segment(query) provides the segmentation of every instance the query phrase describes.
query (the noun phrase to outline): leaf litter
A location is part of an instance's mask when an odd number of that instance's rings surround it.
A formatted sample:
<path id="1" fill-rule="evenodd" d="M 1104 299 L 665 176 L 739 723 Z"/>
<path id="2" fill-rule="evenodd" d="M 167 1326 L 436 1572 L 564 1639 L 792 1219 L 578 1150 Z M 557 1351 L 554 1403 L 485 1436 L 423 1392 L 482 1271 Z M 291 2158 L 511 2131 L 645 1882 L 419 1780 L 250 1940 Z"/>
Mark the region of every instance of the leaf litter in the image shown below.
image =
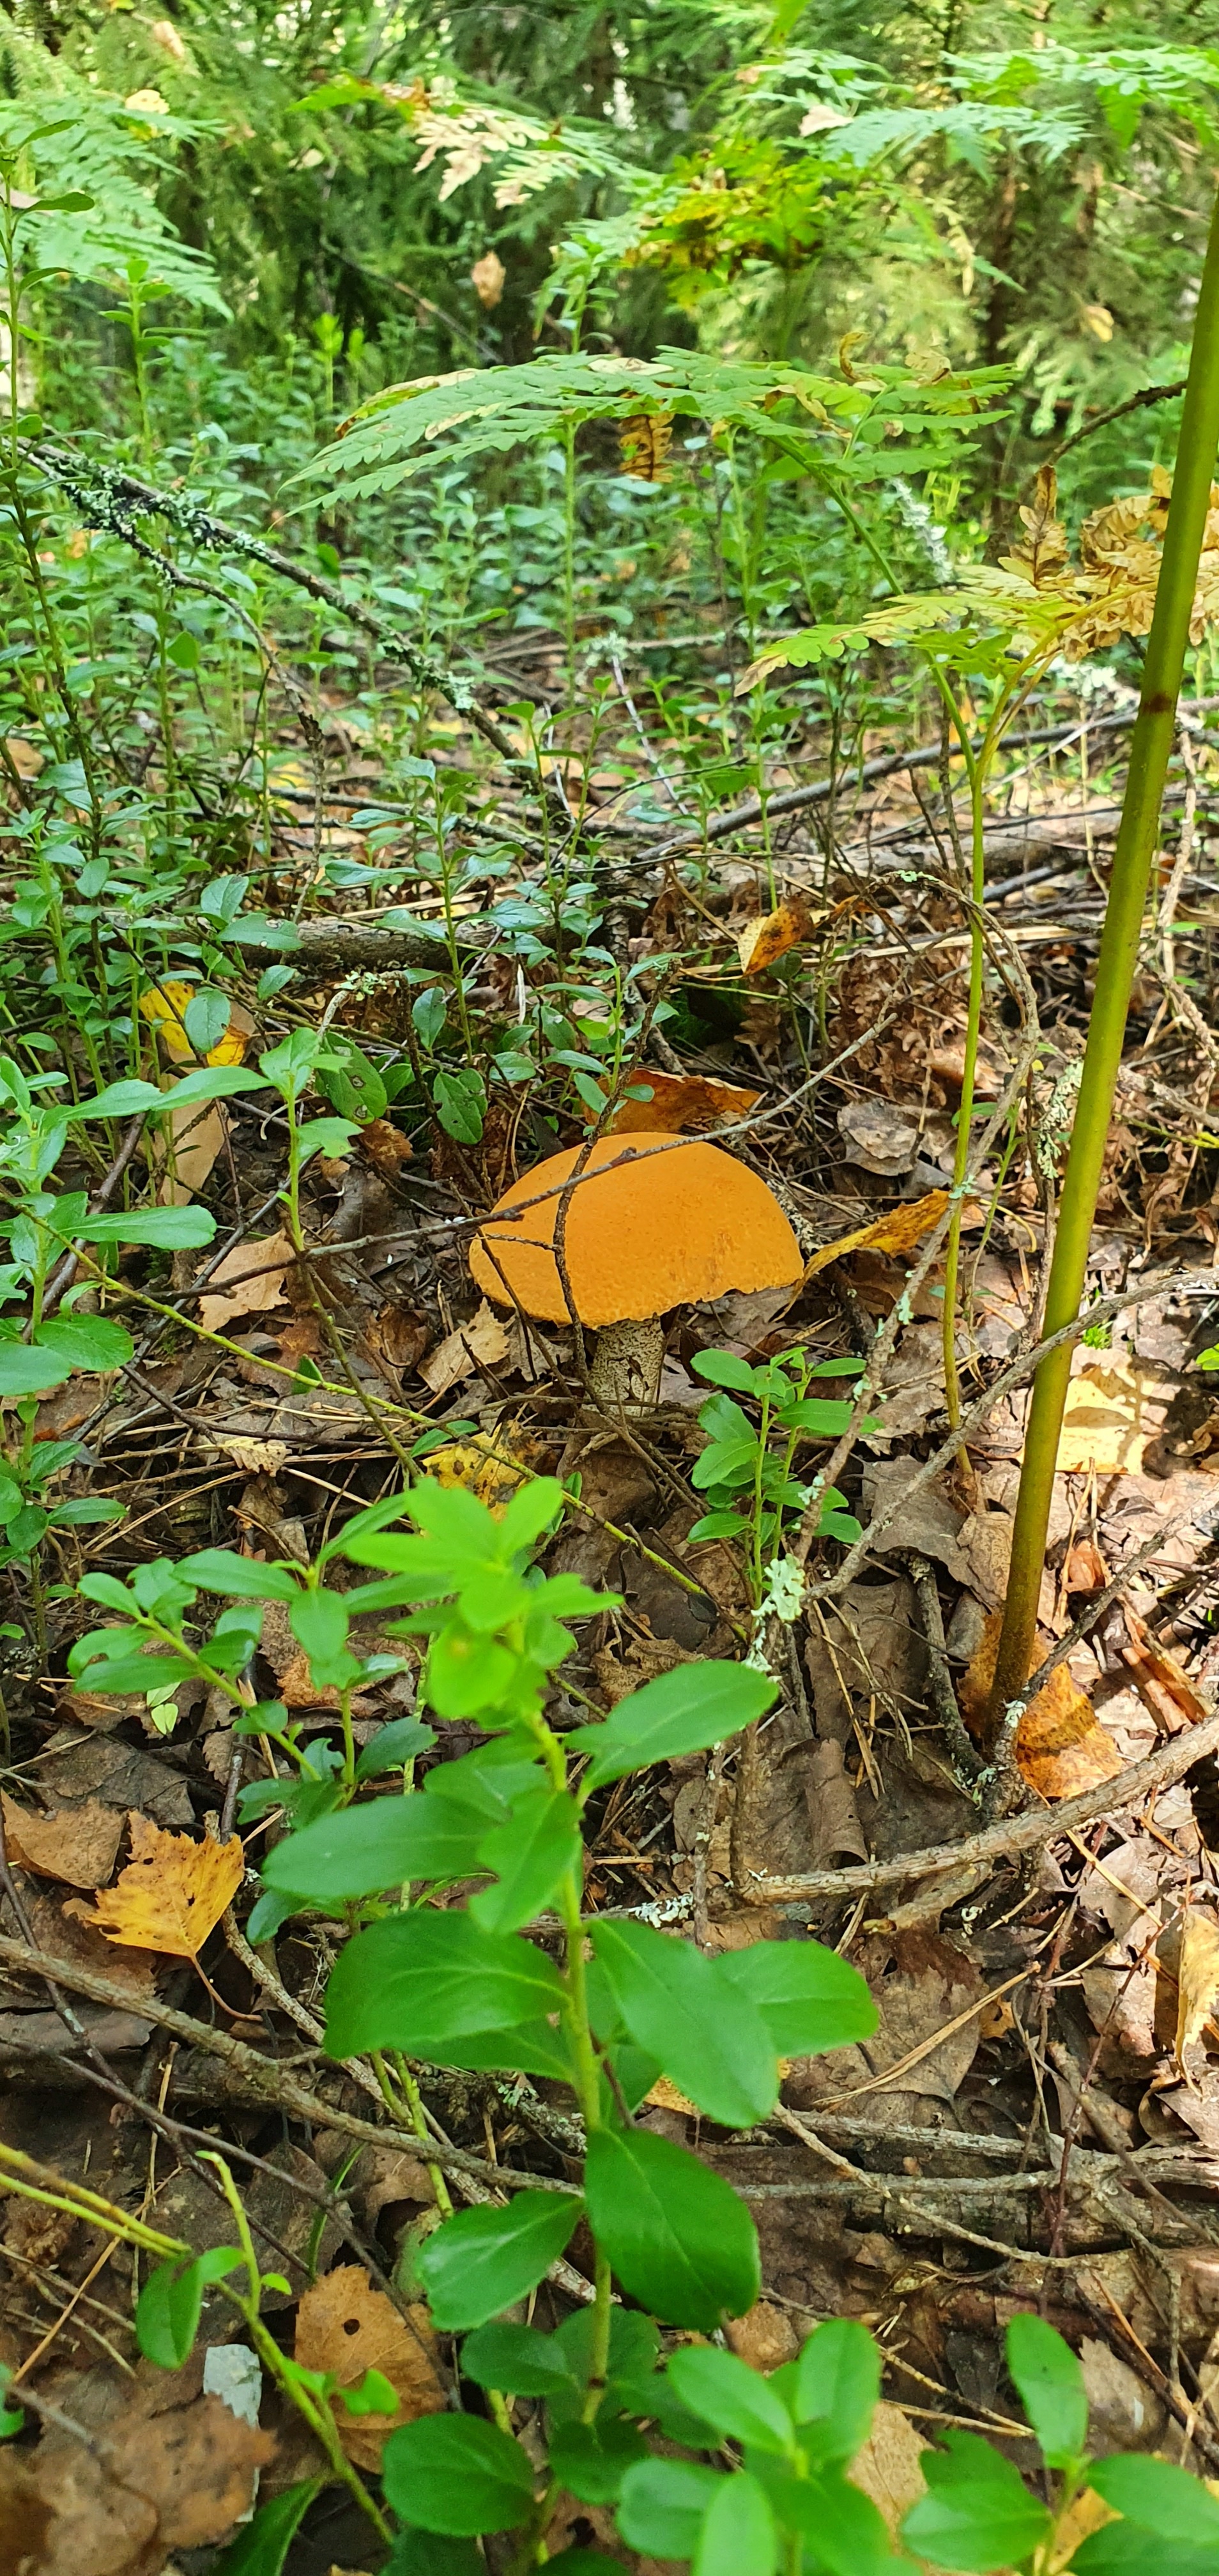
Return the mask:
<path id="1" fill-rule="evenodd" d="M 864 2316 L 882 2332 L 888 2392 L 852 2474 L 893 2530 L 920 2487 L 918 2423 L 1006 2421 L 999 2339 L 1012 2307 L 1046 2302 L 1082 2351 L 1093 2405 L 1119 2447 L 1159 2447 L 1171 2422 L 1155 2376 L 1183 2368 L 1215 2428 L 1219 2291 L 1210 2239 L 1219 2133 L 1219 1947 L 1209 1895 L 1219 1831 L 1216 1757 L 1126 1805 L 1126 1769 L 1208 1721 L 1214 1704 L 1219 1418 L 1196 1360 L 1213 1328 L 1212 1166 L 1189 1159 L 1214 1070 L 1171 1025 L 1123 1083 L 1090 1282 L 1114 1310 L 1074 1358 L 1041 1603 L 1040 1662 L 1116 1581 L 1115 1601 L 1021 1710 L 1003 1799 L 971 1760 L 1007 1579 L 1027 1388 L 1018 1380 L 983 1408 L 959 1457 L 943 1459 L 942 1257 L 910 1284 L 949 1207 L 966 998 L 925 815 L 858 797 L 850 830 L 900 830 L 904 874 L 885 880 L 883 841 L 826 928 L 825 853 L 798 822 L 779 855 L 771 900 L 753 843 L 687 884 L 644 848 L 615 933 L 682 1008 L 646 1033 L 629 1081 L 552 1089 L 536 1130 L 499 1111 L 404 1122 L 392 1104 L 310 1165 L 303 1195 L 315 1305 L 274 1205 L 284 1166 L 238 1101 L 172 1118 L 176 1177 L 153 1178 L 167 1205 L 202 1200 L 238 1238 L 218 1258 L 180 1254 L 173 1290 L 202 1332 L 175 1358 L 156 1334 L 134 1380 L 89 1377 L 90 1474 L 121 1502 L 118 1535 L 90 1534 L 88 1562 L 121 1571 L 219 1544 L 253 1561 L 303 1564 L 337 1519 L 381 1497 L 422 1435 L 427 1472 L 502 1511 L 526 1475 L 557 1466 L 579 1495 L 545 1561 L 615 1597 L 581 1626 L 568 1712 L 610 1709 L 641 1682 L 748 1644 L 751 1598 L 733 1539 L 695 1539 L 701 1352 L 723 1349 L 753 1368 L 798 1348 L 845 1363 L 898 1318 L 869 1419 L 840 1473 L 868 1542 L 845 1581 L 841 1551 L 815 1540 L 775 1717 L 720 1765 L 695 1753 L 597 1793 L 588 1868 L 589 1909 L 664 1924 L 716 1957 L 811 1930 L 863 1970 L 881 2015 L 875 2039 L 784 2065 L 783 2118 L 730 2135 L 665 2077 L 647 2091 L 639 2126 L 690 2145 L 752 2200 L 763 2244 L 763 2294 L 727 2340 L 761 2369 L 778 2368 L 822 2314 Z M 218 1816 L 235 1770 L 271 1787 L 267 1758 L 201 1690 L 153 1737 L 143 1694 L 108 1700 L 66 1674 L 74 1608 L 54 1604 L 55 1702 L 19 1692 L 2 1814 L 12 1880 L 37 1952 L 62 1979 L 170 2128 L 153 2185 L 136 2111 L 107 2138 L 80 2057 L 36 1967 L 4 1960 L 3 2065 L 44 2069 L 48 2088 L 0 2079 L 0 2137 L 81 2180 L 112 2160 L 115 2200 L 188 2217 L 193 2243 L 223 2244 L 227 2218 L 197 2192 L 186 2128 L 265 2157 L 294 2132 L 273 2185 L 249 2189 L 297 2361 L 349 2388 L 379 2372 L 396 2411 L 338 2417 L 347 2459 L 373 2474 L 391 2428 L 448 2406 L 448 2364 L 409 2285 L 437 2213 L 428 2143 L 558 2179 L 566 2170 L 547 2089 L 419 2068 L 426 2131 L 417 2155 L 325 2129 L 326 2112 L 377 2123 L 385 2108 L 372 2067 L 318 2070 L 319 1995 L 343 1926 L 323 1916 L 247 1941 L 242 1879 L 282 1829 L 274 1804 L 237 1835 Z M 160 2404 L 130 2338 L 131 2262 L 88 2226 L 26 2240 L 8 2223 L 0 2351 L 11 2366 L 52 2338 L 29 2383 L 99 2440 L 95 2451 L 54 2427 L 0 2453 L 0 2509 L 30 2541 L 31 2576 L 159 2576 L 170 2554 L 219 2544 L 290 2466 L 312 2475 L 318 2454 L 250 2430 L 188 2377 Z M 793 1290 L 673 1314 L 655 1419 L 597 1414 L 574 1338 L 475 1295 L 461 1245 L 516 1173 L 603 1117 L 608 1132 L 719 1135 L 782 1190 L 804 1269 Z M 1008 1163 L 970 1172 L 958 1348 L 970 1405 L 984 1400 L 1031 1332 L 1044 1262 L 1046 1153 L 1026 1124 Z M 350 984 L 323 948 L 342 916 L 321 910 L 307 1008 L 386 1064 L 414 1042 L 393 966 Z M 1074 1051 L 1100 911 L 1089 895 L 1066 938 L 1030 947 L 1051 1069 L 1033 1083 L 1045 1132 Z M 310 1743 L 339 1746 L 341 1688 L 319 1681 L 272 1591 L 253 1669 Z M 417 1649 L 375 1629 L 358 1646 L 383 1659 L 347 1708 L 359 1749 L 412 1708 Z M 1034 1850 L 864 1885 L 874 1864 L 968 1843 L 1008 1802 L 1045 1825 Z M 832 1082 L 807 1098 L 789 999 L 819 979 Z M 996 935 L 976 1098 L 999 1098 L 1012 1061 Z M 1103 524 L 1078 575 L 1097 619 L 1111 615 L 1114 560 Z M 537 2294 L 548 2325 L 580 2301 L 580 2240 Z M 481 1740 L 455 1716 L 412 1758 L 423 1776 Z M 178 1070 L 189 986 L 149 1018 Z M 343 784 L 342 754 L 320 792 L 319 822 L 344 830 Z M 198 1958 L 218 2002 L 205 2020 L 175 1981 Z M 477 951 L 478 1008 L 490 1012 L 503 957 Z M 814 1883 L 801 1901 L 756 1902 L 765 1876 Z M 241 1063 L 251 1034 L 236 1019 L 207 1062 Z M 39 1404 L 38 1440 L 63 1436 L 57 1391 Z M 1082 1793 L 1092 1812 L 1057 1833 L 1053 1810 Z M 322 2210 L 330 2175 L 356 2244 Z M 309 2130 L 287 2087 L 306 2060 Z M 271 1205 L 245 1223 L 246 1173 Z M 825 1461 L 822 1441 L 797 1452 L 798 1477 Z"/>

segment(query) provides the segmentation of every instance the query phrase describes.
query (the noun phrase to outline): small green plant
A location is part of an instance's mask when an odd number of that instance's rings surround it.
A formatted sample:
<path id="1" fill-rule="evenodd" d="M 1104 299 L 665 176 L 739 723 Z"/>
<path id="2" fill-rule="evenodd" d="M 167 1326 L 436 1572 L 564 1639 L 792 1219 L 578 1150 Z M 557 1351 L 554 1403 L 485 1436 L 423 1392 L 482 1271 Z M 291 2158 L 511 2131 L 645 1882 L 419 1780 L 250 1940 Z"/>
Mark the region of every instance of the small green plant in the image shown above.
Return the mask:
<path id="1" fill-rule="evenodd" d="M 340 1691 L 343 1753 L 305 1760 L 275 1706 L 246 1707 L 239 1723 L 294 1763 L 294 1775 L 252 1783 L 246 1812 L 280 1811 L 290 1830 L 268 1855 L 251 1937 L 309 1909 L 350 1927 L 326 1989 L 326 2051 L 337 2060 L 367 2055 L 392 2116 L 428 2138 L 420 2088 L 429 2066 L 547 2079 L 570 2090 L 584 2161 L 578 2181 L 502 2172 L 507 2200 L 455 2210 L 440 2177 L 440 2222 L 413 2252 L 412 2295 L 423 2289 L 438 2331 L 458 2336 L 465 2411 L 422 2417 L 388 2436 L 379 2504 L 343 2462 L 334 2407 L 387 2408 L 392 2392 L 371 2382 L 344 2393 L 286 2360 L 260 2321 L 261 2277 L 234 2184 L 217 2158 L 240 2244 L 199 2258 L 163 2239 L 136 2318 L 142 2350 L 168 2368 L 190 2353 L 205 2287 L 218 2280 L 266 2366 L 316 2431 L 330 2476 L 357 2493 L 401 2576 L 433 2562 L 436 2539 L 470 2544 L 452 2563 L 479 2576 L 478 2539 L 512 2533 L 514 2568 L 541 2565 L 563 2496 L 613 2511 L 626 2546 L 710 2576 L 897 2576 L 902 2567 L 1096 2576 L 1159 2576 L 1165 2539 L 1184 2547 L 1191 2576 L 1219 2576 L 1219 2505 L 1186 2474 L 1154 2459 L 1087 2459 L 1087 2409 L 1079 2363 L 1059 2336 L 1034 2316 L 1011 2321 L 1007 2362 L 1042 2453 L 1048 2488 L 1038 2495 L 987 2441 L 953 2426 L 923 2458 L 928 2490 L 907 2514 L 898 2550 L 877 2507 L 847 2474 L 871 2426 L 882 2364 L 872 2336 L 848 2318 L 820 2324 L 794 2361 L 765 2378 L 716 2340 L 724 2319 L 748 2310 L 761 2286 L 756 2230 L 744 2202 L 698 2156 L 635 2118 L 662 2073 L 718 2126 L 748 2131 L 777 2103 L 781 2060 L 867 2038 L 878 2018 L 865 1982 L 847 1961 L 812 1940 L 766 1941 L 713 1957 L 635 1917 L 584 1915 L 583 1837 L 604 1788 L 654 1764 L 730 1741 L 772 1704 L 775 1684 L 747 1666 L 695 1662 L 646 1685 L 597 1722 L 555 1723 L 553 1680 L 575 1645 L 569 1624 L 605 1606 L 572 1574 L 546 1577 L 531 1561 L 566 1499 L 552 1479 L 524 1485 L 498 1519 L 469 1492 L 425 1480 L 356 1516 L 308 1569 L 212 1552 L 139 1572 L 129 1587 L 90 1575 L 84 1596 L 124 1615 L 73 1649 L 73 1670 L 103 1692 L 194 1670 L 240 1694 L 264 1599 L 284 1600 L 315 1680 Z M 372 1610 L 423 1648 L 419 1701 L 438 1723 L 473 1719 L 486 1741 L 414 1783 L 413 1760 L 435 1737 L 419 1720 L 394 1721 L 354 1760 L 344 1697 L 374 1670 L 347 1650 L 350 1616 Z M 594 2249 L 591 2299 L 550 2333 L 510 2318 L 567 2248 L 582 2216 Z M 285 2498 L 271 2500 L 221 2564 L 236 2576 L 276 2576 L 294 2523 Z M 512 2404 L 523 2397 L 545 2406 L 546 2465 L 515 2437 Z M 806 1403 L 805 1356 L 757 1401 Z M 199 1592 L 230 1596 L 208 1638 L 188 1635 Z M 374 1573 L 342 1596 L 323 1580 L 338 1555 Z M 291 2490 L 298 2521 L 318 2482 Z"/>
<path id="2" fill-rule="evenodd" d="M 852 1421 L 852 1403 L 807 1392 L 814 1381 L 860 1377 L 863 1363 L 852 1357 L 816 1361 L 802 1348 L 794 1348 L 756 1366 L 726 1351 L 699 1351 L 690 1365 L 718 1390 L 699 1410 L 697 1420 L 709 1438 L 692 1471 L 692 1484 L 707 1496 L 710 1507 L 689 1532 L 693 1540 L 743 1539 L 754 1609 L 761 1609 L 781 1561 L 784 1517 L 804 1512 L 814 1490 L 793 1472 L 797 1452 L 804 1443 L 837 1439 Z M 821 1495 L 818 1534 L 851 1543 L 861 1535 L 861 1525 L 846 1507 L 846 1497 L 832 1487 Z M 733 1397 L 746 1395 L 759 1408 L 756 1425 Z"/>
<path id="3" fill-rule="evenodd" d="M 75 1303 L 87 1282 L 71 1277 L 57 1304 L 51 1292 L 60 1265 L 70 1275 L 80 1248 L 93 1247 L 104 1262 L 107 1248 L 137 1244 L 167 1250 L 210 1241 L 215 1220 L 196 1207 L 90 1209 L 87 1191 L 51 1187 L 74 1123 L 126 1115 L 122 1095 L 139 1094 L 132 1107 L 148 1114 L 168 1114 L 243 1087 L 233 1068 L 207 1069 L 162 1094 L 149 1085 L 120 1085 L 83 1103 L 64 1103 L 53 1096 L 64 1088 L 63 1078 L 51 1073 L 25 1075 L 11 1058 L 0 1058 L 0 1188 L 7 1203 L 0 1230 L 10 1256 L 0 1269 L 0 1306 L 21 1306 L 23 1314 L 0 1314 L 0 1398 L 14 1399 L 17 1433 L 0 1457 L 0 1566 L 29 1561 L 49 1531 L 120 1517 L 121 1507 L 99 1496 L 50 1500 L 50 1488 L 79 1454 L 76 1441 L 36 1439 L 38 1399 L 79 1371 L 109 1373 L 131 1360 L 135 1348 L 125 1327 L 103 1314 L 78 1312 Z M 44 1612 L 41 1587 L 35 1582 L 34 1600 L 41 1645 Z"/>

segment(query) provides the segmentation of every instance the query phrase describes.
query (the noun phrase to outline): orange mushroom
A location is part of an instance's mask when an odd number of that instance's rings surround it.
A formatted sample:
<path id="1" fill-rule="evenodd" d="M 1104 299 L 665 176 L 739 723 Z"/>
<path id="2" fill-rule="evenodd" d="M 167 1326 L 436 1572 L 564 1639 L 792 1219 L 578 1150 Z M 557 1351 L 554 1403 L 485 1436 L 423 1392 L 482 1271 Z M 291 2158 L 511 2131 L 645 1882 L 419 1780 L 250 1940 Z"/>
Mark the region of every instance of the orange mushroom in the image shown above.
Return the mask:
<path id="1" fill-rule="evenodd" d="M 708 1141 L 667 1135 L 614 1135 L 553 1156 L 524 1175 L 500 1199 L 471 1244 L 470 1265 L 476 1283 L 492 1298 L 544 1321 L 578 1321 L 598 1331 L 589 1379 L 593 1396 L 608 1411 L 655 1404 L 664 1350 L 662 1315 L 677 1304 L 785 1285 L 799 1279 L 803 1263 L 793 1231 L 766 1182 Z M 560 1208 L 565 1207 L 561 1248 L 566 1291 L 554 1243 Z"/>

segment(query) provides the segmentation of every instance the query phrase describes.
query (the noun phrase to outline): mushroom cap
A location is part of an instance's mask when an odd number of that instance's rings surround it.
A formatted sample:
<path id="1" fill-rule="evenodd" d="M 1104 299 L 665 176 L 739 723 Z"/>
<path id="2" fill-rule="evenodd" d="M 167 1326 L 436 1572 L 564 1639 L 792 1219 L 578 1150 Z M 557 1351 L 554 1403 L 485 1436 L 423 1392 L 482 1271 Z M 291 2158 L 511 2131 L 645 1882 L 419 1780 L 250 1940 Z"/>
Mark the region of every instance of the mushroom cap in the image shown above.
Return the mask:
<path id="1" fill-rule="evenodd" d="M 766 1183 L 724 1151 L 701 1139 L 639 1134 L 602 1136 L 590 1147 L 563 1151 L 531 1169 L 504 1194 L 470 1245 L 470 1268 L 479 1288 L 503 1305 L 515 1301 L 533 1318 L 563 1322 L 570 1315 L 552 1248 L 561 1190 L 584 1151 L 588 1160 L 568 1199 L 564 1238 L 565 1261 L 580 1321 L 592 1327 L 658 1315 L 681 1303 L 716 1299 L 730 1290 L 753 1291 L 788 1284 L 801 1276 L 802 1259 L 793 1231 Z"/>

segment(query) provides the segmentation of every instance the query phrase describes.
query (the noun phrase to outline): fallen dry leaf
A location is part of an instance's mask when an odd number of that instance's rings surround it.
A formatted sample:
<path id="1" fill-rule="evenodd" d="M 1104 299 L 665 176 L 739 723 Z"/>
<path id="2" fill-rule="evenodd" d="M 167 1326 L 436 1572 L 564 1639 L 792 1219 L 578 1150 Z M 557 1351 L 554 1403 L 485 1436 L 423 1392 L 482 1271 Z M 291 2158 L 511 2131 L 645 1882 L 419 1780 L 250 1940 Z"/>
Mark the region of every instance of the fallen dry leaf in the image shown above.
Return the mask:
<path id="1" fill-rule="evenodd" d="M 738 954 L 745 975 L 755 975 L 764 971 L 792 949 L 808 940 L 816 925 L 817 917 L 801 898 L 793 898 L 765 916 L 758 917 L 748 922 L 738 936 Z"/>
<path id="2" fill-rule="evenodd" d="M 1177 2064 L 1184 2075 L 1184 2052 L 1198 2039 L 1211 2016 L 1219 1993 L 1219 1925 L 1212 1914 L 1194 1912 L 1187 1917 L 1182 1934 L 1178 1970 L 1178 2008 L 1174 2052 Z"/>
<path id="3" fill-rule="evenodd" d="M 762 1096 L 758 1091 L 701 1077 L 659 1072 L 650 1066 L 638 1069 L 631 1077 L 632 1087 L 647 1085 L 653 1096 L 649 1099 L 622 1098 L 608 1121 L 608 1132 L 708 1132 L 724 1121 L 746 1116 Z"/>
<path id="4" fill-rule="evenodd" d="M 291 1455 L 287 1442 L 229 1436 L 218 1439 L 216 1446 L 248 1474 L 274 1476 Z"/>
<path id="5" fill-rule="evenodd" d="M 409 1138 L 388 1119 L 380 1118 L 364 1123 L 354 1141 L 382 1177 L 392 1179 L 406 1161 L 411 1159 L 413 1150 Z"/>
<path id="6" fill-rule="evenodd" d="M 482 1365 L 498 1367 L 507 1359 L 509 1346 L 507 1329 L 485 1298 L 469 1322 L 458 1327 L 439 1343 L 417 1372 L 433 1394 L 439 1398 Z"/>
<path id="7" fill-rule="evenodd" d="M 0 2564 L 25 2576 L 156 2576 L 173 2550 L 192 2550 L 224 2542 L 253 2503 L 256 2472 L 274 2457 L 274 2437 L 241 2421 L 219 2397 L 209 2396 L 152 2411 L 147 2389 L 138 2389 L 127 2397 L 125 2409 L 95 2433 L 92 2451 L 72 2432 L 51 2427 L 33 2451 L 0 2453 L 0 2534 L 9 2548 Z"/>
<path id="8" fill-rule="evenodd" d="M 0 1799 L 10 1860 L 36 1875 L 57 1879 L 73 1887 L 92 1891 L 104 1885 L 111 1875 L 123 1829 L 122 1813 L 94 1798 L 41 1813 L 21 1808 L 6 1793 Z"/>
<path id="9" fill-rule="evenodd" d="M 866 1226 L 859 1228 L 816 1251 L 806 1266 L 806 1278 L 812 1277 L 831 1263 L 857 1250 L 870 1249 L 894 1256 L 907 1251 L 938 1222 L 948 1206 L 950 1194 L 946 1191 L 934 1191 L 915 1201 L 902 1205 Z"/>
<path id="10" fill-rule="evenodd" d="M 1047 1800 L 1059 1800 L 1100 1784 L 1120 1771 L 1123 1765 L 1115 1743 L 1099 1723 L 1091 1704 L 1063 1663 L 1057 1667 L 1042 1690 L 1022 1712 L 1017 1733 L 1016 1759 L 1023 1778 Z M 1002 1614 L 998 1608 L 988 1615 L 982 1638 L 958 1689 L 963 1715 L 976 1736 L 981 1731 L 993 1681 Z M 1049 1650 L 1042 1641 L 1037 1643 L 1029 1668 Z"/>
<path id="11" fill-rule="evenodd" d="M 137 1812 L 131 1818 L 132 1859 L 112 1889 L 99 1891 L 93 1926 L 118 1945 L 194 1959 L 242 1884 L 244 1852 L 238 1835 L 223 1845 L 164 1832 Z"/>
<path id="12" fill-rule="evenodd" d="M 157 1165 L 170 1165 L 160 1183 L 159 1196 L 162 1205 L 185 1205 L 202 1189 L 224 1145 L 227 1128 L 222 1110 L 214 1103 L 173 1110 L 166 1124 L 168 1131 L 168 1150 L 160 1138 L 154 1160 Z"/>
<path id="13" fill-rule="evenodd" d="M 412 2304 L 404 2318 L 359 2265 L 345 2265 L 324 2275 L 305 2292 L 297 2312 L 294 2359 L 305 2368 L 335 2375 L 339 2386 L 354 2386 L 370 2368 L 379 2371 L 397 2392 L 400 2403 L 394 2416 L 350 2417 L 340 2405 L 335 2410 L 345 2454 L 359 2467 L 377 2470 L 386 2436 L 401 2424 L 443 2409 L 446 2397 L 438 2372 L 436 2339 L 424 2306 Z"/>
<path id="14" fill-rule="evenodd" d="M 1110 1354 L 1074 1374 L 1068 1384 L 1057 1464 L 1058 1472 L 1140 1473 L 1146 1445 L 1161 1429 L 1166 1399 L 1160 1374 Z"/>
<path id="15" fill-rule="evenodd" d="M 44 755 L 37 747 L 22 737 L 10 735 L 5 739 L 4 750 L 7 761 L 20 778 L 27 781 L 38 777 L 44 766 Z"/>
<path id="16" fill-rule="evenodd" d="M 845 2471 L 848 2479 L 874 2503 L 884 2519 L 892 2539 L 897 2542 L 900 2521 L 925 2489 L 926 2483 L 921 2467 L 921 2456 L 926 2444 L 901 2408 L 883 2400 L 876 2406 L 868 2439 Z"/>
<path id="17" fill-rule="evenodd" d="M 731 2350 L 752 2368 L 767 2374 L 795 2357 L 799 2340 L 791 2319 L 771 2302 L 761 2299 L 741 2317 L 725 2321 L 725 2338 Z"/>
<path id="18" fill-rule="evenodd" d="M 166 981 L 151 988 L 140 999 L 140 1015 L 155 1027 L 167 1055 L 176 1061 L 195 1060 L 195 1052 L 187 1036 L 182 1017 L 193 997 L 195 986 L 183 981 Z M 231 1000 L 229 1025 L 221 1039 L 204 1060 L 210 1065 L 242 1062 L 255 1025 L 252 1015 L 239 1003 Z"/>
<path id="19" fill-rule="evenodd" d="M 444 1486 L 463 1486 L 499 1517 L 523 1482 L 540 1471 L 539 1463 L 547 1444 L 507 1423 L 494 1436 L 450 1443 L 427 1454 L 427 1475 Z"/>
<path id="20" fill-rule="evenodd" d="M 1198 1723 L 1212 1713 L 1180 1666 L 1153 1638 L 1145 1622 L 1123 1600 L 1122 1611 L 1129 1633 L 1129 1643 L 1122 1648 L 1122 1659 L 1132 1671 L 1138 1689 L 1165 1732 L 1180 1733 L 1185 1725 Z"/>
<path id="21" fill-rule="evenodd" d="M 293 1259 L 292 1245 L 283 1230 L 268 1238 L 235 1245 L 218 1264 L 200 1300 L 200 1323 L 205 1332 L 225 1331 L 235 1318 L 273 1308 L 284 1301 L 286 1278 Z"/>

